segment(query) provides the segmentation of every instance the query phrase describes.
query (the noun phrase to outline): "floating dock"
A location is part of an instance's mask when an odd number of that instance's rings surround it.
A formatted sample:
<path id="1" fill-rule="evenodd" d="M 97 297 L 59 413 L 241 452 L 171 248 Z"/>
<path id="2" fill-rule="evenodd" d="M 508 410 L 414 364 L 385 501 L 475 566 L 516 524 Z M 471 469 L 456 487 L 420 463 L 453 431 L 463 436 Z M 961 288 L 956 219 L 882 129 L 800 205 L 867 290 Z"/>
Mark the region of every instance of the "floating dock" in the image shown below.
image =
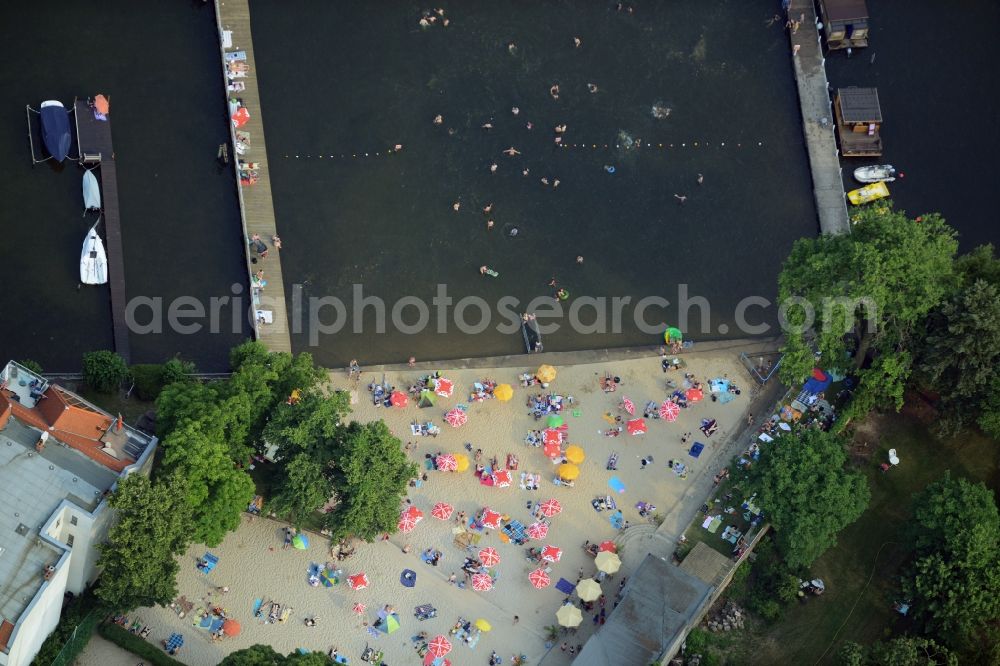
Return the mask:
<path id="1" fill-rule="evenodd" d="M 245 244 L 248 281 L 254 294 L 254 323 L 255 337 L 271 351 L 291 353 L 291 345 L 280 253 L 272 244 L 272 237 L 277 234 L 269 175 L 268 161 L 253 48 L 248 0 L 216 0 L 215 7 L 221 50 L 221 62 L 224 84 L 229 99 L 238 98 L 249 115 L 249 119 L 238 131 L 250 133 L 250 147 L 241 154 L 237 149 L 236 129 L 227 110 L 227 120 L 230 130 L 230 147 L 231 161 L 236 174 Z M 239 78 L 233 80 L 242 83 L 238 91 L 229 92 L 231 67 L 225 55 L 244 51 L 246 67 L 241 69 Z M 268 247 L 267 258 L 251 262 L 252 248 L 248 240 L 256 233 Z M 255 163 L 256 178 L 252 184 L 245 185 L 240 182 L 240 160 Z M 254 273 L 263 269 L 266 289 L 259 289 L 255 284 Z"/>
<path id="2" fill-rule="evenodd" d="M 108 263 L 108 280 L 110 289 L 114 346 L 117 353 L 130 364 L 129 332 L 126 320 L 126 308 L 127 302 L 125 284 L 123 250 L 115 157 L 112 140 L 110 115 L 107 120 L 101 121 L 96 119 L 88 101 L 76 100 L 74 104 L 79 160 L 84 169 L 98 166 L 102 192 L 103 217 Z"/>
<path id="3" fill-rule="evenodd" d="M 850 233 L 850 225 L 834 128 L 835 124 L 825 67 L 825 63 L 813 0 L 791 0 L 787 15 L 796 21 L 801 16 L 802 20 L 798 31 L 789 35 L 803 123 L 821 232 L 825 234 Z"/>

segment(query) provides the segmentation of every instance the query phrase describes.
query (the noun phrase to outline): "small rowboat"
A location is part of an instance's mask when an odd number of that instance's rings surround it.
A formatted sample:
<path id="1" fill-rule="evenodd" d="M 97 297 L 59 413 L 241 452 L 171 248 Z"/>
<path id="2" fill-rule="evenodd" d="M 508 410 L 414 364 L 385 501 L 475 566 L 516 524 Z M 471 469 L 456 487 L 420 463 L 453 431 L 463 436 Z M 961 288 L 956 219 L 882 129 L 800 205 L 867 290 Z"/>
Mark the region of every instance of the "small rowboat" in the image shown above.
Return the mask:
<path id="1" fill-rule="evenodd" d="M 890 182 L 894 181 L 896 176 L 896 170 L 892 165 L 872 165 L 858 168 L 854 170 L 854 178 L 860 183 Z"/>
<path id="2" fill-rule="evenodd" d="M 884 182 L 878 182 L 851 191 L 847 193 L 847 197 L 853 205 L 859 205 L 869 203 L 889 196 L 889 192 L 888 188 Z"/>

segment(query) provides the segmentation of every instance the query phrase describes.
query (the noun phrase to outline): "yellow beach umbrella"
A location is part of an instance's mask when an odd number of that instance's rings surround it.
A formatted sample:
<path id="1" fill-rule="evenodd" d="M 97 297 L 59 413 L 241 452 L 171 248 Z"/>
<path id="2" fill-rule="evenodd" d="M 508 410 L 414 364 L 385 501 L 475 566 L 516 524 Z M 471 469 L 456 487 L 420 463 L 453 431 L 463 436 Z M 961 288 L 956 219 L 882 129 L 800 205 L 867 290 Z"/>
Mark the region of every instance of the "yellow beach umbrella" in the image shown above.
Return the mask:
<path id="1" fill-rule="evenodd" d="M 557 472 L 560 478 L 567 481 L 572 481 L 579 477 L 580 471 L 576 465 L 569 463 L 563 463 L 558 467 Z"/>
<path id="2" fill-rule="evenodd" d="M 510 384 L 501 384 L 496 387 L 493 394 L 496 398 L 502 402 L 509 401 L 513 395 L 513 390 Z"/>
<path id="3" fill-rule="evenodd" d="M 576 592 L 580 599 L 586 602 L 596 600 L 601 596 L 602 592 L 600 585 L 598 582 L 591 578 L 587 578 L 580 581 L 576 587 Z"/>
<path id="4" fill-rule="evenodd" d="M 542 383 L 548 383 L 554 380 L 557 375 L 557 371 L 552 365 L 545 364 L 540 366 L 536 372 L 536 376 Z"/>
<path id="5" fill-rule="evenodd" d="M 457 472 L 462 472 L 466 471 L 469 467 L 469 460 L 467 456 L 461 453 L 457 453 L 452 455 L 455 458 L 457 466 L 456 469 Z"/>
<path id="6" fill-rule="evenodd" d="M 475 621 L 475 626 L 484 632 L 489 632 L 492 628 L 490 624 L 484 619 L 480 618 Z"/>
<path id="7" fill-rule="evenodd" d="M 556 615 L 559 625 L 566 627 L 575 627 L 580 625 L 582 621 L 582 613 L 579 608 L 571 604 L 561 606 Z"/>
<path id="8" fill-rule="evenodd" d="M 608 551 L 603 551 L 598 553 L 597 557 L 595 559 L 595 564 L 598 570 L 608 574 L 612 574 L 618 571 L 621 565 L 620 557 L 616 553 Z"/>
<path id="9" fill-rule="evenodd" d="M 571 463 L 578 465 L 584 461 L 586 456 L 584 450 L 579 445 L 569 445 L 564 453 L 564 457 Z"/>

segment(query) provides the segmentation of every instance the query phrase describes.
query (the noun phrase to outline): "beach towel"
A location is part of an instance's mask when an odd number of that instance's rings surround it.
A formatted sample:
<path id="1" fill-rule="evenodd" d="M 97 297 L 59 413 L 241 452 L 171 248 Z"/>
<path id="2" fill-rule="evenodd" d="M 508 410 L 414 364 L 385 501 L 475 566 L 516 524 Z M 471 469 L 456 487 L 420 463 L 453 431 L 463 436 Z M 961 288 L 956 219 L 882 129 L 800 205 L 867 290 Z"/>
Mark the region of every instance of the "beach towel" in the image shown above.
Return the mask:
<path id="1" fill-rule="evenodd" d="M 212 634 L 218 632 L 223 628 L 224 620 L 220 618 L 217 618 L 212 621 L 209 629 Z"/>
<path id="2" fill-rule="evenodd" d="M 623 514 L 619 509 L 609 516 L 609 520 L 612 526 L 616 529 L 622 529 L 624 524 Z"/>
<path id="3" fill-rule="evenodd" d="M 702 524 L 702 528 L 707 529 L 708 529 L 714 518 L 712 516 L 708 516 L 703 520 Z"/>
<path id="4" fill-rule="evenodd" d="M 408 569 L 404 569 L 400 576 L 400 582 L 403 586 L 411 588 L 414 587 L 416 580 L 416 573 L 412 570 Z"/>
<path id="5" fill-rule="evenodd" d="M 722 520 L 721 516 L 716 516 L 712 518 L 712 519 L 710 524 L 707 529 L 710 533 L 716 533 L 721 525 L 722 524 Z"/>
<path id="6" fill-rule="evenodd" d="M 610 488 L 614 490 L 620 494 L 625 492 L 625 485 L 618 477 L 614 476 L 609 479 L 608 484 Z"/>
<path id="7" fill-rule="evenodd" d="M 199 620 L 198 625 L 199 627 L 207 629 L 212 625 L 213 618 L 210 616 L 204 616 Z"/>
<path id="8" fill-rule="evenodd" d="M 575 589 L 575 585 L 569 581 L 561 577 L 558 582 L 555 584 L 555 588 L 561 592 L 565 594 L 572 594 Z"/>
<path id="9" fill-rule="evenodd" d="M 202 568 L 202 572 L 207 575 L 213 570 L 218 563 L 219 560 L 218 557 L 209 552 L 206 552 L 202 559 L 206 564 L 206 566 Z"/>
<path id="10" fill-rule="evenodd" d="M 263 604 L 263 599 L 261 598 L 254 599 L 253 610 L 254 616 L 259 611 Z"/>
<path id="11" fill-rule="evenodd" d="M 721 404 L 726 404 L 734 400 L 736 395 L 727 391 L 718 395 L 718 402 Z"/>
<path id="12" fill-rule="evenodd" d="M 704 444 L 699 442 L 695 442 L 689 450 L 689 454 L 691 457 L 698 458 L 704 449 Z"/>

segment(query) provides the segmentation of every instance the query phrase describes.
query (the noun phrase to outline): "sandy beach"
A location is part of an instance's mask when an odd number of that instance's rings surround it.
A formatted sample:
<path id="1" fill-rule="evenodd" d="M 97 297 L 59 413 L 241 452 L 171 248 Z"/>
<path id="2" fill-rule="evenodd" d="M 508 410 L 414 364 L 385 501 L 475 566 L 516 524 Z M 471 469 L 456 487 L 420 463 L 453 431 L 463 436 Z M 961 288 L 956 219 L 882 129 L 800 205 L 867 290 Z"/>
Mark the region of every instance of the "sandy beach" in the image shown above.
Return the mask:
<path id="1" fill-rule="evenodd" d="M 448 658 L 455 664 L 486 664 L 493 649 L 507 662 L 517 652 L 536 664 L 547 652 L 544 626 L 556 624 L 555 612 L 566 597 L 554 587 L 560 577 L 571 581 L 596 575 L 594 560 L 582 548 L 583 542 L 613 539 L 622 545 L 622 570 L 602 583 L 609 614 L 621 581 L 652 547 L 649 540 L 629 538 L 634 534 L 651 535 L 656 528 L 634 508 L 638 501 L 652 502 L 667 520 L 657 536 L 684 528 L 680 503 L 701 503 L 712 476 L 724 462 L 726 437 L 745 425 L 750 397 L 750 383 L 733 350 L 682 355 L 686 368 L 662 373 L 659 356 L 556 368 L 559 374 L 548 390 L 574 399 L 562 412 L 568 427 L 567 442 L 582 446 L 587 456 L 574 487 L 554 486 L 555 466 L 538 448 L 524 444 L 527 431 L 545 427 L 528 413 L 526 398 L 540 387 L 520 388 L 518 375 L 535 367 L 440 371 L 455 383 L 455 393 L 426 409 L 374 407 L 366 384 L 383 380 L 381 373 L 364 373 L 359 383 L 335 374 L 333 387 L 352 391 L 352 418 L 361 421 L 383 418 L 403 443 L 416 442 L 408 455 L 423 468 L 426 453 L 466 453 L 465 443 L 502 463 L 510 452 L 520 460 L 510 488 L 484 486 L 472 473 L 428 471 L 428 480 L 410 491 L 409 500 L 426 515 L 410 533 L 395 533 L 387 543 L 359 544 L 355 555 L 340 563 L 330 557 L 328 541 L 316 533 L 307 550 L 282 549 L 284 524 L 266 518 L 245 516 L 242 527 L 216 548 L 194 546 L 183 556 L 178 581 L 179 594 L 195 604 L 195 612 L 181 619 L 171 608 L 142 609 L 135 614 L 154 627 L 149 639 L 158 643 L 174 631 L 184 634 L 185 644 L 177 658 L 192 666 L 216 664 L 229 652 L 265 642 L 284 654 L 299 648 L 327 651 L 334 646 L 356 664 L 367 644 L 384 651 L 387 664 L 421 664 L 410 637 L 424 630 L 431 636 L 447 632 L 459 619 L 488 621 L 493 630 L 483 633 L 474 649 L 456 640 Z M 528 506 L 552 498 L 559 499 L 564 511 L 552 518 L 548 538 L 519 546 L 501 541 L 499 530 L 483 529 L 473 553 L 492 545 L 501 556 L 494 589 L 482 593 L 448 583 L 453 572 L 461 582 L 465 551 L 453 544 L 456 521 L 431 517 L 431 507 L 442 500 L 473 517 L 485 506 L 528 525 L 534 521 Z M 634 401 L 639 416 L 648 400 L 661 401 L 668 396 L 667 379 L 682 384 L 686 371 L 706 385 L 705 399 L 681 410 L 677 422 L 649 419 L 646 435 L 609 437 L 604 434 L 618 411 L 623 395 Z M 192 624 L 194 614 L 210 604 L 221 606 L 242 624 L 242 634 L 213 643 L 207 631 Z M 308 586 L 308 567 L 332 560 L 348 576 L 364 571 L 372 584 L 356 592 L 343 583 L 328 588 Z M 540 565 L 527 559 L 526 547 L 551 545 L 563 548 L 561 560 L 550 565 L 552 586 L 535 590 L 526 576 Z M 468 400 L 472 383 L 486 379 L 512 384 L 515 394 L 509 402 Z M 597 626 L 589 612 L 576 632 L 560 637 L 544 663 L 568 663 L 572 656 L 560 652 L 560 643 L 583 644 Z M 251 612 L 256 599 L 291 606 L 294 610 L 285 623 L 263 624 Z M 728 376 L 743 392 L 725 405 L 709 400 L 708 379 Z M 610 525 L 609 511 L 596 512 L 590 501 L 611 494 L 631 527 L 621 532 Z M 401 627 L 389 636 L 368 627 L 386 603 L 397 607 Z M 458 429 L 444 423 L 443 413 L 459 404 L 467 406 L 468 422 Z M 411 437 L 410 424 L 414 419 L 442 426 L 438 437 Z M 424 372 L 414 370 L 386 375 L 387 382 L 403 390 Z M 208 549 L 220 559 L 208 576 L 198 571 L 195 563 Z M 520 472 L 539 473 L 539 490 L 520 489 Z M 622 379 L 617 392 L 603 393 L 598 381 L 609 373 Z M 418 622 L 412 609 L 427 603 L 437 608 L 437 617 Z M 421 552 L 431 547 L 444 553 L 436 568 L 420 560 Z M 702 418 L 716 418 L 720 429 L 708 438 L 698 430 Z M 400 584 L 403 569 L 415 571 L 417 583 L 411 588 Z M 671 459 L 687 466 L 687 479 L 667 467 Z M 688 454 L 693 441 L 706 445 L 697 459 Z M 618 452 L 618 471 L 606 470 L 609 455 Z M 625 492 L 616 492 L 608 486 L 612 476 L 621 481 Z M 351 611 L 359 601 L 368 608 L 362 616 Z M 304 618 L 319 616 L 316 627 L 305 626 Z M 686 445 L 681 435 L 694 433 Z M 640 460 L 653 457 L 645 469 Z"/>

